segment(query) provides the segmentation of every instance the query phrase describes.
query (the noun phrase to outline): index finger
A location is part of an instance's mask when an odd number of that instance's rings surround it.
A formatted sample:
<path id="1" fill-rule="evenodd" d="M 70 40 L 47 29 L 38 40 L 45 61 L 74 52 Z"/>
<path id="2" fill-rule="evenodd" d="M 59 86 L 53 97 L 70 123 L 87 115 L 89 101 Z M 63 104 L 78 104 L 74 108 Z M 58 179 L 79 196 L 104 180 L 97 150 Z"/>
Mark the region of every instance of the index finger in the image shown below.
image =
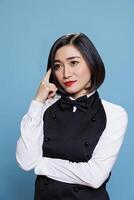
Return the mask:
<path id="1" fill-rule="evenodd" d="M 48 83 L 50 78 L 51 72 L 52 71 L 50 67 L 49 69 L 45 75 L 43 81 L 47 82 Z"/>

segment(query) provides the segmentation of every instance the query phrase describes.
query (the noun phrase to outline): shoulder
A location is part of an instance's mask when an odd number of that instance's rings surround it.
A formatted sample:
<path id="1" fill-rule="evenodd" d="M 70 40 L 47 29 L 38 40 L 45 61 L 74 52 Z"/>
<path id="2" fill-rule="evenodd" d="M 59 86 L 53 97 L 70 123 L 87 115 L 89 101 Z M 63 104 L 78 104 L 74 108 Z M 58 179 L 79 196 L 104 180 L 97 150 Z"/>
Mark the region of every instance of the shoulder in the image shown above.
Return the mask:
<path id="1" fill-rule="evenodd" d="M 126 128 L 127 128 L 128 120 L 128 114 L 125 108 L 120 105 L 115 104 L 110 102 L 103 99 L 101 99 L 101 101 L 105 111 L 107 119 L 107 122 L 106 129 L 111 130 L 113 133 L 115 129 L 116 130 L 124 130 L 122 131 L 121 132 L 121 133 L 125 132 Z"/>
<path id="2" fill-rule="evenodd" d="M 128 118 L 128 115 L 126 109 L 120 105 L 112 103 L 103 99 L 101 99 L 102 104 L 107 115 L 111 117 L 112 118 L 121 117 Z"/>

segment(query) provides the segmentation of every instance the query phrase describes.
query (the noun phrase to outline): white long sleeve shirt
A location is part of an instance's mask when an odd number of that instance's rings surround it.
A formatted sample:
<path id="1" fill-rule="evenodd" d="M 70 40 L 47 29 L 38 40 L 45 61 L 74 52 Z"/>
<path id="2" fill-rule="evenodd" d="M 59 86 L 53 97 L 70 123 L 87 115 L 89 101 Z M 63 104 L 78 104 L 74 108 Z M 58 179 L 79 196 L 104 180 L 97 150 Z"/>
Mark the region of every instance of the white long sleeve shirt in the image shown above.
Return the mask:
<path id="1" fill-rule="evenodd" d="M 87 162 L 78 162 L 78 163 L 56 158 L 42 157 L 43 132 L 43 115 L 46 109 L 58 100 L 61 96 L 57 95 L 53 98 L 55 99 L 47 100 L 44 104 L 34 100 L 33 99 L 31 103 L 28 111 L 22 119 L 21 124 L 21 135 L 17 141 L 16 156 L 17 161 L 20 167 L 26 171 L 34 169 L 35 174 L 40 175 L 45 175 L 53 179 L 64 182 L 68 183 L 72 183 L 90 186 L 90 187 L 97 188 L 101 186 L 106 179 L 107 179 L 118 156 L 119 151 L 123 142 L 128 122 L 128 117 L 127 113 L 124 108 L 118 105 L 109 102 L 105 100 L 101 99 L 104 109 L 106 113 L 107 119 L 106 127 L 101 136 L 93 152 L 91 159 Z M 75 106 L 72 112 L 75 112 L 77 108 Z M 93 93 L 87 95 L 88 97 Z"/>

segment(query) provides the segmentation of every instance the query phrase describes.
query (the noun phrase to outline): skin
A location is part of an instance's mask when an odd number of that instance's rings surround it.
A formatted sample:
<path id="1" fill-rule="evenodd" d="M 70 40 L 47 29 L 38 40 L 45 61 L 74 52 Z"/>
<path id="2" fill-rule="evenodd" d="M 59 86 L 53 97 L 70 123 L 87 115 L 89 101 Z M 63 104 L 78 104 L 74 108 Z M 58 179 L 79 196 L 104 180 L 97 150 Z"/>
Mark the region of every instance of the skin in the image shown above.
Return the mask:
<path id="1" fill-rule="evenodd" d="M 40 83 L 40 84 L 36 93 L 34 100 L 39 101 L 37 102 L 43 103 L 48 99 L 54 98 L 55 95 L 58 88 L 55 86 L 55 84 L 49 82 L 50 77 L 51 73 L 51 68 L 50 68 L 47 73 L 46 73 L 44 77 Z"/>
<path id="2" fill-rule="evenodd" d="M 66 45 L 57 50 L 57 51 L 55 55 L 55 72 L 57 80 L 64 89 L 66 91 L 75 99 L 86 94 L 88 93 L 85 89 L 85 88 L 90 86 L 91 82 L 91 73 L 89 68 L 86 62 L 81 54 L 78 50 L 77 48 L 72 45 Z M 51 73 L 51 69 L 49 69 L 40 83 L 34 99 L 39 102 L 43 103 L 48 99 L 53 99 L 55 95 L 58 88 L 57 88 L 55 84 L 51 83 L 49 81 Z M 67 87 L 64 83 L 68 81 L 77 81 L 72 85 Z"/>
<path id="3" fill-rule="evenodd" d="M 87 92 L 85 89 L 85 88 L 89 86 L 90 86 L 91 77 L 91 73 L 89 68 L 85 60 L 79 51 L 75 46 L 71 45 L 66 45 L 57 50 L 57 51 L 55 55 L 55 74 L 57 79 L 60 84 L 64 89 L 66 91 L 75 99 L 88 93 Z M 77 81 L 72 85 L 70 86 L 66 86 L 64 83 L 68 81 Z"/>

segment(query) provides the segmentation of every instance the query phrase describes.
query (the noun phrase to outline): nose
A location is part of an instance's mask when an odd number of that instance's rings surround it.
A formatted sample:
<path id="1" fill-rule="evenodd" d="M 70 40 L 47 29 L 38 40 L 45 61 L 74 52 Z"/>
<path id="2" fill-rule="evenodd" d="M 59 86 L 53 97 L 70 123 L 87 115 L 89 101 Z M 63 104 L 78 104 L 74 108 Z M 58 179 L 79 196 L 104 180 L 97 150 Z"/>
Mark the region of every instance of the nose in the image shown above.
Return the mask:
<path id="1" fill-rule="evenodd" d="M 72 71 L 70 67 L 66 65 L 64 68 L 63 75 L 64 78 L 68 78 L 72 76 Z"/>

